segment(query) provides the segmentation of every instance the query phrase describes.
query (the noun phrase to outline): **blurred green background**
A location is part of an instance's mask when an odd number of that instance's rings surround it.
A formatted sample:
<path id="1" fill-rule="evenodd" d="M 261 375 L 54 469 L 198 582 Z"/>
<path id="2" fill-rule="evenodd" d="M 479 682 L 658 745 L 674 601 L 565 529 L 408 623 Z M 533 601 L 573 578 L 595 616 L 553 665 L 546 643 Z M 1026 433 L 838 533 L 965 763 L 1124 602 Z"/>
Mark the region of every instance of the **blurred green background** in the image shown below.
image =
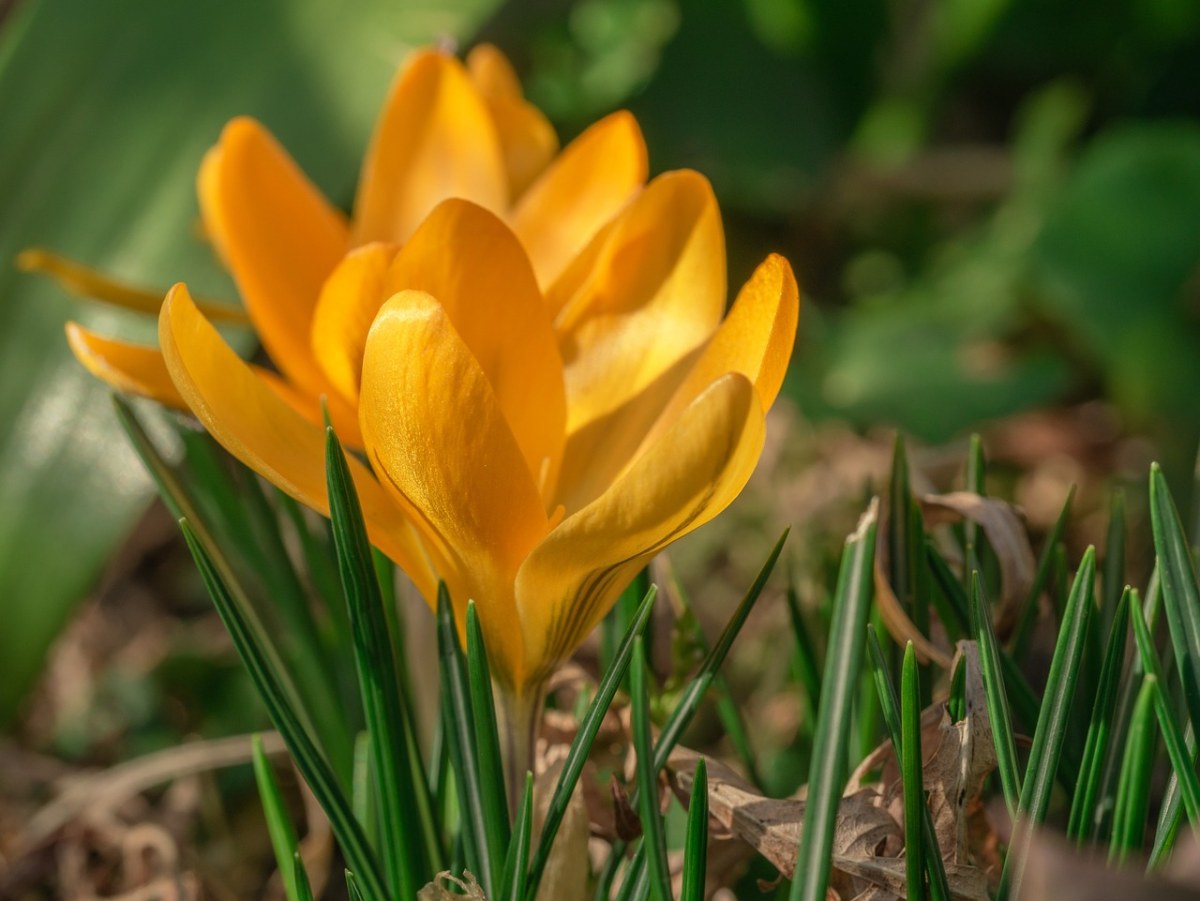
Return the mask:
<path id="1" fill-rule="evenodd" d="M 727 0 L 590 0 L 547 2 L 361 0 L 350 5 L 304 0 L 249 3 L 141 0 L 19 0 L 0 5 L 0 469 L 0 718 L 12 715 L 40 670 L 48 646 L 148 503 L 149 487 L 115 427 L 106 395 L 68 356 L 61 323 L 78 316 L 125 335 L 146 335 L 145 323 L 73 302 L 46 281 L 15 272 L 12 258 L 24 246 L 44 244 L 123 277 L 162 287 L 184 277 L 206 293 L 232 297 L 232 289 L 196 232 L 194 169 L 226 119 L 247 111 L 263 119 L 328 194 L 348 206 L 370 126 L 394 70 L 412 45 L 492 40 L 512 58 L 532 98 L 553 118 L 564 141 L 615 106 L 634 110 L 648 138 L 653 171 L 693 166 L 711 177 L 723 205 L 735 286 L 769 249 L 792 259 L 807 294 L 789 390 L 806 417 L 899 428 L 936 443 L 1021 411 L 1100 399 L 1112 405 L 1125 431 L 1146 435 L 1176 478 L 1189 472 L 1200 429 L 1200 9 L 1195 0 Z"/>

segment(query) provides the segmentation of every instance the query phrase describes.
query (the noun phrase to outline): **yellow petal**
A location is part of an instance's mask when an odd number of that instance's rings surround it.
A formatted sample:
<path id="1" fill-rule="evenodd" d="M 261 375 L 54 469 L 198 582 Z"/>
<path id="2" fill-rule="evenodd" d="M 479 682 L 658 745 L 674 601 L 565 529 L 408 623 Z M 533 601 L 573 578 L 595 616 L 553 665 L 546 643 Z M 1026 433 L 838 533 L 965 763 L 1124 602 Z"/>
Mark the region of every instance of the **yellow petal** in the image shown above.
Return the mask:
<path id="1" fill-rule="evenodd" d="M 166 365 L 184 401 L 215 439 L 239 460 L 301 502 L 328 516 L 324 453 L 324 429 L 313 424 L 281 399 L 274 390 L 237 356 L 195 306 L 183 284 L 170 290 L 160 316 L 159 336 Z M 429 601 L 435 599 L 436 581 L 425 551 L 410 521 L 360 462 L 348 459 L 372 542 L 404 569 Z"/>
<path id="2" fill-rule="evenodd" d="M 552 126 L 539 109 L 525 101 L 520 83 L 507 59 L 493 45 L 481 44 L 472 49 L 466 60 L 469 74 L 488 107 L 494 121 L 502 150 L 508 178 L 510 202 L 521 195 L 550 162 L 558 149 L 558 139 Z"/>
<path id="3" fill-rule="evenodd" d="M 765 438 L 762 408 L 748 379 L 734 372 L 714 382 L 634 465 L 591 504 L 567 518 L 534 549 L 517 575 L 517 594 L 521 627 L 525 637 L 529 682 L 534 682 L 573 651 L 605 614 L 636 572 L 656 553 L 717 515 L 738 495 L 756 465 Z"/>
<path id="4" fill-rule="evenodd" d="M 763 261 L 740 291 L 730 312 L 689 371 L 643 444 L 647 446 L 673 422 L 684 409 L 716 379 L 728 372 L 739 372 L 752 381 L 765 413 L 773 403 L 786 374 L 795 338 L 800 302 L 798 287 L 789 263 L 781 256 L 773 254 Z"/>
<path id="5" fill-rule="evenodd" d="M 502 210 L 507 203 L 507 181 L 502 150 L 492 115 L 461 64 L 454 58 L 432 50 L 417 53 L 402 71 L 389 96 L 366 157 L 355 204 L 354 244 L 372 241 L 405 242 L 421 221 L 441 201 L 450 197 L 466 198 L 492 210 Z"/>
<path id="6" fill-rule="evenodd" d="M 361 425 L 369 459 L 381 481 L 398 500 L 410 503 L 439 537 L 458 577 L 456 581 L 447 580 L 461 623 L 467 599 L 475 599 L 498 671 L 509 680 L 520 679 L 523 656 L 520 631 L 515 628 L 514 577 L 530 548 L 546 533 L 547 521 L 537 488 L 499 406 L 489 380 L 455 329 L 440 302 L 420 291 L 404 291 L 391 298 L 382 308 L 369 334 L 364 362 L 360 406 Z"/>
<path id="7" fill-rule="evenodd" d="M 137 312 L 158 315 L 165 292 L 149 290 L 124 283 L 80 263 L 43 248 L 30 248 L 18 253 L 16 264 L 22 271 L 44 273 L 54 279 L 64 290 L 76 296 L 99 301 Z M 210 319 L 241 324 L 249 322 L 246 314 L 230 304 L 196 299 L 197 305 Z"/>
<path id="8" fill-rule="evenodd" d="M 383 302 L 395 291 L 388 289 L 388 271 L 399 248 L 395 245 L 376 242 L 357 248 L 345 256 L 325 282 L 314 314 L 311 339 L 313 352 L 331 385 L 352 405 L 357 405 L 363 355 L 367 334 L 374 318 Z"/>
<path id="9" fill-rule="evenodd" d="M 561 459 L 566 418 L 563 366 L 552 326 L 529 262 L 517 238 L 495 215 L 465 200 L 448 200 L 433 211 L 397 256 L 388 277 L 389 293 L 411 288 L 435 296 L 491 385 L 498 406 L 512 432 L 529 469 L 546 498 L 554 484 Z"/>
<path id="10" fill-rule="evenodd" d="M 594 124 L 568 146 L 520 199 L 511 218 L 512 225 L 528 251 L 541 285 L 548 286 L 553 283 L 571 259 L 583 249 L 596 232 L 618 213 L 641 188 L 647 177 L 647 159 L 645 145 L 636 120 L 628 112 L 617 112 Z"/>
<path id="11" fill-rule="evenodd" d="M 724 312 L 725 272 L 723 234 L 716 202 L 706 179 L 695 173 L 684 171 L 661 176 L 648 186 L 603 236 L 602 247 L 595 244 L 580 258 L 590 265 L 586 274 L 573 269 L 556 285 L 552 294 L 569 286 L 571 297 L 551 296 L 548 307 L 559 310 L 557 325 L 566 374 L 569 438 L 557 495 L 569 512 L 587 502 L 623 467 L 685 375 L 692 356 L 715 331 Z"/>
<path id="12" fill-rule="evenodd" d="M 105 337 L 89 330 L 75 322 L 67 322 L 66 329 L 68 343 L 76 357 L 92 374 L 119 391 L 148 397 L 173 408 L 182 410 L 187 408 L 170 377 L 161 353 L 157 348 L 129 343 Z"/>
<path id="13" fill-rule="evenodd" d="M 318 396 L 326 385 L 312 354 L 309 341 L 313 312 L 322 284 L 347 248 L 348 232 L 344 218 L 324 198 L 262 125 L 246 117 L 228 123 L 216 148 L 206 157 L 198 182 L 203 220 L 222 258 L 230 268 L 258 334 L 275 364 L 289 379 Z"/>

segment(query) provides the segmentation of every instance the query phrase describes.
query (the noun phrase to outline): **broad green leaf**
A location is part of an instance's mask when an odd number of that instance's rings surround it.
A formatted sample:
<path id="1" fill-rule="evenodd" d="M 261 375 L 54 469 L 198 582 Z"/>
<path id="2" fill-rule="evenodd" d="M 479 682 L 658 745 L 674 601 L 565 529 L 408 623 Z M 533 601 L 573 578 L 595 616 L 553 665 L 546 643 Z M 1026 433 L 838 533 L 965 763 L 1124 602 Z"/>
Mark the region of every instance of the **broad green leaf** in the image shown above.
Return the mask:
<path id="1" fill-rule="evenodd" d="M 196 230 L 195 174 L 203 152 L 215 141 L 224 122 L 239 113 L 259 116 L 336 203 L 348 204 L 369 130 L 398 64 L 409 46 L 472 30 L 495 0 L 405 3 L 367 0 L 353 11 L 317 0 L 244 4 L 145 0 L 27 0 L 10 11 L 0 37 L 0 210 L 0 421 L 0 595 L 5 598 L 8 625 L 0 637 L 0 718 L 9 716 L 41 666 L 46 648 L 152 494 L 151 484 L 119 434 L 100 386 L 70 356 L 63 335 L 64 320 L 75 317 L 128 338 L 152 338 L 154 323 L 72 301 L 47 279 L 15 273 L 12 260 L 25 246 L 44 245 L 122 277 L 157 289 L 185 279 L 204 294 L 234 300 L 234 291 Z"/>

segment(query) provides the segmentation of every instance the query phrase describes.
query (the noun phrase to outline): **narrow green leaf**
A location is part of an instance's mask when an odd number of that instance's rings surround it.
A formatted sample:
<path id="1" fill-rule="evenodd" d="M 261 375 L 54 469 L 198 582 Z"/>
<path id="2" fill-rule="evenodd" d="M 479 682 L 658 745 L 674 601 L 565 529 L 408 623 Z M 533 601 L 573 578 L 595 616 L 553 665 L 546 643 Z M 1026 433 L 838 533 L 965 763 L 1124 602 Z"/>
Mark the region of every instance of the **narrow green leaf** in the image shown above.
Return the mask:
<path id="1" fill-rule="evenodd" d="M 649 617 L 657 591 L 652 584 L 614 657 L 612 665 L 602 679 L 573 740 L 546 812 L 541 834 L 530 869 L 525 898 L 534 901 L 554 841 L 600 725 L 629 667 L 636 639 L 640 636 Z"/>
<path id="2" fill-rule="evenodd" d="M 1194 726 L 1200 725 L 1200 589 L 1189 543 L 1160 468 L 1155 463 L 1150 470 L 1150 512 L 1165 614 L 1188 713 Z"/>
<path id="3" fill-rule="evenodd" d="M 360 876 L 367 901 L 381 901 L 389 897 L 383 876 L 378 869 L 373 852 L 328 761 L 314 743 L 281 685 L 280 675 L 258 637 L 247 621 L 242 608 L 234 601 L 215 566 L 186 519 L 180 519 L 180 527 L 212 600 L 256 686 L 276 727 L 287 745 L 300 772 L 329 818 L 331 828 L 348 863 Z"/>
<path id="4" fill-rule="evenodd" d="M 815 715 L 820 695 L 820 665 L 812 638 L 806 625 L 793 579 L 789 572 L 786 598 L 796 646 L 793 658 L 793 668 L 799 683 L 805 695 L 806 709 L 810 718 Z"/>
<path id="5" fill-rule="evenodd" d="M 1200 777 L 1196 773 L 1194 752 L 1188 750 L 1183 728 L 1180 724 L 1163 688 L 1164 672 L 1137 597 L 1134 593 L 1130 602 L 1130 617 L 1143 670 L 1154 689 L 1155 710 L 1168 754 L 1176 777 L 1179 781 L 1179 788 L 1189 821 L 1194 828 L 1200 828 Z"/>
<path id="6" fill-rule="evenodd" d="M 867 617 L 873 592 L 873 567 L 878 501 L 874 500 L 845 544 L 835 598 L 832 623 L 808 781 L 809 789 L 805 826 L 802 832 L 791 892 L 792 901 L 824 901 L 831 863 L 833 831 L 839 802 L 844 788 L 846 749 L 860 672 Z"/>
<path id="7" fill-rule="evenodd" d="M 1098 689 L 1089 724 L 1079 779 L 1073 796 L 1067 834 L 1081 844 L 1091 832 L 1091 827 L 1095 820 L 1096 806 L 1102 782 L 1103 765 L 1107 754 L 1119 695 L 1120 682 L 1124 668 L 1126 639 L 1128 632 L 1130 593 L 1128 587 L 1122 594 L 1115 609 L 1099 679 Z"/>
<path id="8" fill-rule="evenodd" d="M 527 771 L 524 790 L 513 828 L 505 862 L 503 890 L 500 898 L 510 901 L 522 901 L 525 895 L 529 852 L 533 817 L 533 774 Z"/>
<path id="9" fill-rule="evenodd" d="M 332 428 L 326 428 L 326 476 L 334 543 L 353 639 L 354 654 L 371 752 L 371 773 L 375 781 L 381 852 L 392 891 L 400 898 L 413 897 L 432 875 L 423 854 L 424 847 L 410 825 L 418 803 L 403 725 L 404 712 L 380 589 L 359 501 L 348 468 L 342 446 Z"/>
<path id="10" fill-rule="evenodd" d="M 370 740 L 367 731 L 362 731 L 356 737 L 354 747 L 354 759 L 351 788 L 352 809 L 358 822 L 362 825 L 364 832 L 374 845 L 377 838 L 375 826 L 375 815 L 374 800 L 372 796 L 374 780 L 370 770 L 371 762 Z"/>
<path id="11" fill-rule="evenodd" d="M 1124 863 L 1131 852 L 1141 849 L 1149 807 L 1150 783 L 1154 761 L 1155 739 L 1154 698 L 1157 693 L 1155 676 L 1147 674 L 1144 678 L 1136 702 L 1118 790 L 1118 803 L 1114 818 L 1114 826 L 1109 855 L 1109 862 Z"/>
<path id="12" fill-rule="evenodd" d="M 350 901 L 367 901 L 353 872 L 347 869 L 345 875 L 347 890 Z"/>
<path id="13" fill-rule="evenodd" d="M 986 496 L 986 463 L 981 435 L 974 433 L 970 436 L 965 483 L 966 490 L 982 496 Z M 964 551 L 964 587 L 968 586 L 972 572 L 983 570 L 983 557 L 980 539 L 981 531 L 978 525 L 969 518 L 963 521 Z"/>
<path id="14" fill-rule="evenodd" d="M 903 787 L 907 898 L 920 899 L 925 897 L 924 872 L 925 868 L 924 843 L 919 837 L 923 828 L 921 810 L 926 804 L 923 781 L 923 766 L 921 752 L 921 708 L 919 680 L 915 653 L 911 640 L 906 645 L 902 666 L 901 707 L 902 746 L 900 760 Z"/>
<path id="15" fill-rule="evenodd" d="M 1021 781 L 1011 716 L 1000 657 L 1001 649 L 993 631 L 990 606 L 987 602 L 979 573 L 974 573 L 971 580 L 972 626 L 974 636 L 979 648 L 981 671 L 988 707 L 988 714 L 996 750 L 1001 785 L 1009 815 L 1015 819 L 1021 796 Z"/>
<path id="16" fill-rule="evenodd" d="M 904 752 L 900 704 L 889 676 L 885 657 L 873 625 L 867 623 L 867 648 L 882 713 L 890 735 L 897 761 L 903 760 Z M 921 815 L 925 865 L 932 901 L 949 901 L 950 891 L 947 876 L 933 825 L 932 816 L 926 803 L 921 803 L 919 811 Z"/>
<path id="17" fill-rule="evenodd" d="M 680 901 L 703 901 L 705 895 L 708 834 L 708 803 L 707 770 L 705 759 L 699 758 L 694 773 L 687 820 Z"/>
<path id="18" fill-rule="evenodd" d="M 637 758 L 636 780 L 638 787 L 638 805 L 643 831 L 643 845 L 646 849 L 650 878 L 650 892 L 654 901 L 671 901 L 670 869 L 667 854 L 664 823 L 660 812 L 657 769 L 653 764 L 652 741 L 649 713 L 649 693 L 647 667 L 642 636 L 638 636 L 635 641 L 631 670 L 633 743 Z"/>
<path id="19" fill-rule="evenodd" d="M 1046 540 L 1035 571 L 1035 576 L 1023 603 L 1017 626 L 1011 641 L 1012 655 L 1018 660 L 1024 660 L 1028 652 L 1037 618 L 1038 610 L 1038 600 L 1048 584 L 1054 559 L 1055 549 L 1062 539 L 1069 516 L 1076 489 L 1073 483 L 1068 491 L 1064 504 Z"/>
<path id="20" fill-rule="evenodd" d="M 1095 577 L 1095 548 L 1090 546 L 1084 556 L 1069 595 L 1048 678 L 1042 706 L 1024 779 L 1014 838 L 1003 867 L 1000 885 L 1000 897 L 1018 897 L 1025 864 L 1036 826 L 1044 820 L 1053 784 L 1059 765 L 1075 688 L 1082 662 L 1087 625 L 1094 606 L 1092 600 Z"/>
<path id="21" fill-rule="evenodd" d="M 932 587 L 936 589 L 932 593 L 944 626 L 950 634 L 968 635 L 971 633 L 966 591 L 931 539 L 927 537 L 925 544 L 926 565 L 931 575 Z"/>
<path id="22" fill-rule="evenodd" d="M 483 796 L 482 779 L 466 663 L 459 643 L 452 606 L 445 583 L 438 583 L 437 627 L 442 689 L 441 716 L 448 746 L 451 765 L 455 776 L 460 815 L 462 819 L 461 835 L 467 869 L 476 875 L 486 896 L 494 895 L 495 880 L 500 874 L 493 874 L 488 843 L 487 809 Z"/>
<path id="23" fill-rule="evenodd" d="M 467 660 L 470 694 L 477 750 L 484 818 L 491 872 L 498 878 L 503 873 L 505 852 L 510 842 L 509 809 L 506 795 L 504 762 L 501 757 L 500 745 L 490 671 L 486 647 L 475 604 L 472 600 L 467 607 Z"/>
<path id="24" fill-rule="evenodd" d="M 261 736 L 255 733 L 252 737 L 253 769 L 277 865 L 288 901 L 300 901 L 292 862 L 298 846 L 297 835 L 263 746 Z"/>
<path id="25" fill-rule="evenodd" d="M 297 901 L 315 901 L 308 875 L 299 851 L 295 851 L 291 863 L 292 877 L 295 888 Z"/>
<path id="26" fill-rule="evenodd" d="M 1105 553 L 1101 575 L 1101 624 L 1105 630 L 1109 630 L 1116 614 L 1116 608 L 1125 586 L 1125 496 L 1123 490 L 1117 489 L 1112 492 L 1110 500 L 1109 519 L 1105 545 Z"/>

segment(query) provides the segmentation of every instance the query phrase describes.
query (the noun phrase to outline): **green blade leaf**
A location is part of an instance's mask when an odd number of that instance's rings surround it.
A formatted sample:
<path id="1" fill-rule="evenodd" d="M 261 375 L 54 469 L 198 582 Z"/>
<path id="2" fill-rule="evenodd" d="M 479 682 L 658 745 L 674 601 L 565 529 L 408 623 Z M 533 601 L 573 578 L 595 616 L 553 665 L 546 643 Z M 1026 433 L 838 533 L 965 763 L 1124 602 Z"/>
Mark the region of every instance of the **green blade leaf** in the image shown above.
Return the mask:
<path id="1" fill-rule="evenodd" d="M 649 713 L 649 693 L 647 667 L 643 638 L 639 635 L 635 640 L 631 671 L 632 705 L 632 726 L 634 746 L 637 757 L 636 781 L 638 786 L 638 807 L 643 829 L 643 842 L 649 867 L 651 897 L 656 901 L 672 901 L 669 864 L 667 854 L 664 823 L 660 812 L 657 769 L 653 764 L 652 741 Z"/>
<path id="2" fill-rule="evenodd" d="M 400 898 L 413 897 L 432 875 L 422 853 L 423 847 L 411 825 L 418 803 L 403 721 L 405 716 L 382 598 L 359 501 L 348 468 L 342 446 L 332 428 L 326 428 L 326 477 L 335 550 L 352 633 L 355 661 L 370 747 L 371 771 L 376 786 L 376 809 L 380 826 L 381 854 L 393 893 Z"/>
<path id="3" fill-rule="evenodd" d="M 487 810 L 483 795 L 482 779 L 466 663 L 459 642 L 450 598 L 445 583 L 438 583 L 437 628 L 442 690 L 441 713 L 451 764 L 456 780 L 457 795 L 462 823 L 461 834 L 467 869 L 476 875 L 486 895 L 493 896 L 494 880 L 501 874 L 493 874 L 488 843 Z"/>
<path id="4" fill-rule="evenodd" d="M 1022 789 L 1017 826 L 1001 875 L 1000 896 L 1018 897 L 1025 864 L 1036 826 L 1044 820 L 1059 765 L 1075 688 L 1084 655 L 1088 622 L 1094 606 L 1092 600 L 1095 577 L 1095 548 L 1089 547 L 1083 558 L 1069 595 L 1049 674 Z"/>
<path id="5" fill-rule="evenodd" d="M 694 773 L 687 820 L 680 901 L 704 901 L 708 835 L 708 803 L 707 770 L 705 759 L 699 758 Z"/>
<path id="6" fill-rule="evenodd" d="M 844 786 L 846 753 L 855 696 L 857 692 L 867 617 L 873 592 L 872 578 L 876 529 L 877 501 L 873 501 L 856 530 L 845 542 L 837 588 L 808 782 L 809 790 L 805 823 L 800 842 L 791 894 L 792 901 L 824 901 L 831 863 L 833 833 L 838 806 Z"/>
<path id="7" fill-rule="evenodd" d="M 480 775 L 480 785 L 490 870 L 498 878 L 503 873 L 505 853 L 510 841 L 508 802 L 506 796 L 504 763 L 502 759 L 487 651 L 474 602 L 470 601 L 467 608 L 467 663 L 470 695 Z"/>
<path id="8" fill-rule="evenodd" d="M 1000 657 L 1002 651 L 993 631 L 991 610 L 985 598 L 981 579 L 977 573 L 973 573 L 971 583 L 971 605 L 972 630 L 979 648 L 981 673 L 987 699 L 989 720 L 996 749 L 1001 786 L 1010 816 L 1015 818 L 1021 795 L 1021 784 L 1011 716 Z"/>
<path id="9" fill-rule="evenodd" d="M 906 645 L 902 667 L 901 712 L 902 745 L 900 754 L 904 804 L 905 862 L 908 898 L 921 898 L 925 896 L 924 884 L 925 854 L 924 842 L 919 838 L 923 828 L 922 808 L 926 808 L 921 750 L 921 708 L 919 680 L 915 653 L 911 640 Z"/>
<path id="10" fill-rule="evenodd" d="M 1109 856 L 1110 862 L 1124 863 L 1129 854 L 1141 849 L 1150 799 L 1150 783 L 1154 759 L 1155 741 L 1154 698 L 1158 694 L 1155 676 L 1147 674 L 1143 680 L 1135 706 L 1119 784 L 1117 809 L 1114 814 L 1114 825 Z"/>
<path id="11" fill-rule="evenodd" d="M 500 898 L 510 901 L 521 901 L 525 895 L 526 887 L 528 860 L 533 816 L 533 774 L 527 771 L 524 791 L 513 828 L 505 865 L 504 887 Z"/>
<path id="12" fill-rule="evenodd" d="M 291 864 L 293 884 L 295 888 L 297 901 L 315 901 L 313 893 L 304 864 L 299 851 L 295 851 Z"/>
<path id="13" fill-rule="evenodd" d="M 261 736 L 256 734 L 252 736 L 253 768 L 273 850 L 288 901 L 300 901 L 293 861 L 298 847 L 297 835 L 263 746 Z"/>
<path id="14" fill-rule="evenodd" d="M 331 828 L 348 862 L 360 876 L 368 901 L 381 901 L 389 897 L 372 851 L 328 762 L 303 726 L 296 710 L 282 688 L 278 671 L 245 618 L 208 554 L 197 538 L 188 521 L 180 520 L 181 530 L 211 597 L 278 730 L 286 743 L 302 775 L 329 818 Z"/>
<path id="15" fill-rule="evenodd" d="M 1037 618 L 1038 610 L 1038 600 L 1048 584 L 1054 557 L 1054 550 L 1062 539 L 1070 512 L 1076 488 L 1072 484 L 1059 514 L 1047 538 L 1040 556 L 1033 581 L 1023 603 L 1018 623 L 1011 644 L 1013 657 L 1023 661 L 1028 652 Z"/>

